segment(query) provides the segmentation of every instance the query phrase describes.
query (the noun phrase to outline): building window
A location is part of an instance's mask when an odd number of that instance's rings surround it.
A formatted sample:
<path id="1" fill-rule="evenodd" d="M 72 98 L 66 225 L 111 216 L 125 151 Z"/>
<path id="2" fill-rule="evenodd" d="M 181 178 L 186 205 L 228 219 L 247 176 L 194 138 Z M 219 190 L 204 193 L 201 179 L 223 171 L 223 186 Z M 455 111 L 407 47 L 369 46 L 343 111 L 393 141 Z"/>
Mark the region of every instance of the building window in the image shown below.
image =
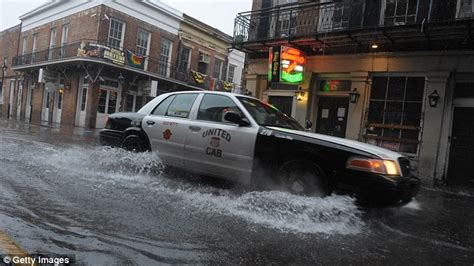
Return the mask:
<path id="1" fill-rule="evenodd" d="M 56 39 L 56 28 L 52 28 L 54 29 L 51 29 L 50 36 L 49 54 L 48 56 L 49 60 L 53 59 L 53 51 L 55 47 Z"/>
<path id="2" fill-rule="evenodd" d="M 189 70 L 191 55 L 191 48 L 190 48 L 186 46 L 182 46 L 180 50 L 178 66 L 178 78 L 182 80 L 187 80 L 188 68 Z"/>
<path id="3" fill-rule="evenodd" d="M 418 0 L 386 0 L 385 14 L 384 21 L 386 26 L 401 25 L 411 24 L 415 23 L 417 11 Z"/>
<path id="4" fill-rule="evenodd" d="M 219 59 L 216 58 L 215 60 L 213 76 L 214 78 L 221 79 L 222 71 L 223 61 Z"/>
<path id="5" fill-rule="evenodd" d="M 65 57 L 67 40 L 68 38 L 69 26 L 70 25 L 66 24 L 62 26 L 61 44 L 61 49 L 60 54 L 61 58 Z"/>
<path id="6" fill-rule="evenodd" d="M 33 34 L 32 41 L 32 54 L 31 61 L 32 59 L 31 63 L 33 63 L 37 60 L 35 60 L 36 56 L 36 53 L 35 55 L 37 48 L 37 34 Z"/>
<path id="7" fill-rule="evenodd" d="M 140 29 L 138 30 L 137 47 L 137 51 L 136 49 L 137 54 L 144 56 L 147 56 L 148 54 L 148 49 L 149 39 L 150 33 L 146 31 Z"/>
<path id="8" fill-rule="evenodd" d="M 28 47 L 28 36 L 24 36 L 23 39 L 22 51 L 22 55 L 25 55 L 27 51 Z"/>
<path id="9" fill-rule="evenodd" d="M 228 72 L 227 81 L 232 83 L 234 80 L 235 71 L 236 67 L 235 65 L 230 64 L 229 67 Z"/>
<path id="10" fill-rule="evenodd" d="M 373 77 L 365 137 L 368 143 L 384 147 L 398 152 L 416 154 L 418 149 L 422 111 L 422 107 L 425 83 L 425 77 Z"/>
<path id="11" fill-rule="evenodd" d="M 209 54 L 205 53 L 200 51 L 199 54 L 198 71 L 198 72 L 203 74 L 207 74 L 207 67 L 210 61 L 210 57 Z"/>
<path id="12" fill-rule="evenodd" d="M 123 46 L 124 28 L 125 24 L 122 22 L 111 18 L 110 22 L 109 31 L 108 42 L 108 46 L 119 49 Z"/>
<path id="13" fill-rule="evenodd" d="M 172 43 L 171 41 L 166 39 L 162 39 L 161 43 L 161 47 L 159 63 L 159 74 L 163 76 L 169 76 L 170 74 L 170 67 L 171 57 L 172 47 Z"/>

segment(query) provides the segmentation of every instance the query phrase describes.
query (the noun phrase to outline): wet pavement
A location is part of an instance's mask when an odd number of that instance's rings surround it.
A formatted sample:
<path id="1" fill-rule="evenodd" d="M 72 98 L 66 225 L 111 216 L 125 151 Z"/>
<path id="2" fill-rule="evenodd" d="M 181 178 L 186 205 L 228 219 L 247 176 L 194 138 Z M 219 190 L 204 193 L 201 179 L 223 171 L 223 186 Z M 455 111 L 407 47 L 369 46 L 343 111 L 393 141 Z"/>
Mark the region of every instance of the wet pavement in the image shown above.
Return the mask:
<path id="1" fill-rule="evenodd" d="M 297 196 L 282 192 L 265 192 L 249 191 L 236 185 L 204 179 L 173 171 L 164 170 L 154 153 L 134 154 L 118 149 L 103 148 L 97 145 L 97 134 L 93 131 L 76 128 L 51 128 L 12 121 L 0 120 L 0 231 L 4 232 L 29 254 L 74 254 L 78 264 L 95 265 L 150 265 L 162 263 L 221 264 L 356 264 L 445 264 L 474 265 L 474 193 L 461 191 L 455 192 L 444 189 L 424 186 L 415 201 L 402 208 L 370 209 L 356 207 L 352 198 L 336 195 L 322 199 Z"/>

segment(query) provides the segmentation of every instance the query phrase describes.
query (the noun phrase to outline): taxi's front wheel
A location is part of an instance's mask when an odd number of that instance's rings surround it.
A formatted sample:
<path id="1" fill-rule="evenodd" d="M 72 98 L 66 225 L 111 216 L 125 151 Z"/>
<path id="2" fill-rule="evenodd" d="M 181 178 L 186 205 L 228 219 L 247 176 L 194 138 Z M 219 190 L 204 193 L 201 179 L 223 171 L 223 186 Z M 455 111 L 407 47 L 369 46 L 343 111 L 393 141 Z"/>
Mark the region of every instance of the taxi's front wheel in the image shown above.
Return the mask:
<path id="1" fill-rule="evenodd" d="M 136 152 L 143 152 L 146 150 L 143 142 L 140 138 L 139 136 L 133 135 L 128 135 L 123 141 L 121 145 L 122 148 L 129 151 Z"/>
<path id="2" fill-rule="evenodd" d="M 291 193 L 309 196 L 317 196 L 322 197 L 330 195 L 332 193 L 333 189 L 323 169 L 317 164 L 311 161 L 305 160 L 291 160 L 284 163 L 279 169 L 277 179 L 280 184 L 281 188 Z"/>

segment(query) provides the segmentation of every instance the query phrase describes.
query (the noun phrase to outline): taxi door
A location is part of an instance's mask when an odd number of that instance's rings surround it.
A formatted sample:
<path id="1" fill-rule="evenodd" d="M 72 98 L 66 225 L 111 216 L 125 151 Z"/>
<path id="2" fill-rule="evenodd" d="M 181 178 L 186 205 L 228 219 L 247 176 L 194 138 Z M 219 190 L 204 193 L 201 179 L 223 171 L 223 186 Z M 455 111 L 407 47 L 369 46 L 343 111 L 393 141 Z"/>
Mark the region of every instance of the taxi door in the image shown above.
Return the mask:
<path id="1" fill-rule="evenodd" d="M 240 182 L 248 182 L 251 178 L 256 137 L 258 130 L 257 126 L 240 126 L 224 120 L 224 116 L 227 111 L 242 113 L 231 97 L 225 95 L 215 94 L 204 94 L 197 111 L 196 119 L 191 120 L 186 137 L 184 152 L 184 160 L 185 168 L 198 172 L 218 177 Z"/>
<path id="2" fill-rule="evenodd" d="M 174 166 L 183 167 L 183 161 L 184 145 L 189 125 L 189 117 L 193 105 L 198 95 L 197 93 L 180 94 L 172 95 L 162 101 L 155 109 L 152 113 L 144 117 L 142 121 L 142 127 L 148 136 L 152 150 L 157 153 L 163 163 Z"/>

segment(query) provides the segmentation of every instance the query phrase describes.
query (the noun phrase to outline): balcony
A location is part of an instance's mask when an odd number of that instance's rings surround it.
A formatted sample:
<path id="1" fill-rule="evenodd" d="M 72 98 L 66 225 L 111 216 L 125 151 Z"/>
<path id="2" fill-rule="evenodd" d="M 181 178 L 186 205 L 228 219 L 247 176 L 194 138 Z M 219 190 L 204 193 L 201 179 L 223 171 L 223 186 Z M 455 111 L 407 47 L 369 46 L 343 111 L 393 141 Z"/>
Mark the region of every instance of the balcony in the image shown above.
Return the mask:
<path id="1" fill-rule="evenodd" d="M 235 20 L 233 46 L 238 49 L 254 54 L 267 51 L 269 46 L 278 45 L 292 45 L 304 50 L 309 54 L 352 53 L 365 52 L 369 51 L 372 44 L 376 43 L 381 51 L 414 50 L 447 49 L 473 49 L 472 29 L 474 24 L 474 16 L 473 7 L 465 1 L 447 0 L 396 0 L 386 1 L 352 0 L 326 1 L 322 0 L 317 2 L 296 3 L 239 13 Z"/>
<path id="2" fill-rule="evenodd" d="M 89 63 L 102 65 L 119 68 L 152 77 L 184 85 L 198 89 L 216 89 L 216 85 L 215 79 L 210 76 L 199 73 L 199 78 L 196 78 L 196 72 L 186 67 L 174 65 L 155 57 L 142 57 L 138 55 L 133 51 L 128 49 L 115 49 L 94 40 L 80 40 L 65 45 L 18 56 L 13 58 L 13 69 L 17 71 L 25 71 L 29 69 L 40 68 L 46 66 L 67 66 L 76 67 Z M 220 82 L 226 86 L 218 89 L 225 89 L 232 85 L 225 82 Z M 210 88 L 211 85 L 215 87 Z"/>

